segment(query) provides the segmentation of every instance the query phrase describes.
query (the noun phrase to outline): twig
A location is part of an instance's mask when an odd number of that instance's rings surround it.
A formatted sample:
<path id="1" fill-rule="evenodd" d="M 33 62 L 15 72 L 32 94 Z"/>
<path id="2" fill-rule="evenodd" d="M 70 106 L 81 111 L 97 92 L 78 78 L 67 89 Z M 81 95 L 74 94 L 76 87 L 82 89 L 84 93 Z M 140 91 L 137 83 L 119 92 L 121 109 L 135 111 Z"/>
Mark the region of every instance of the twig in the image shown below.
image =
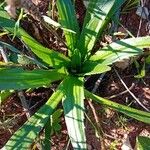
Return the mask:
<path id="1" fill-rule="evenodd" d="M 18 91 L 18 96 L 21 101 L 21 103 L 23 107 L 23 111 L 27 112 L 26 113 L 26 117 L 29 118 L 30 118 L 31 114 L 29 106 L 27 103 L 27 101 L 24 95 L 23 91 Z"/>
<path id="2" fill-rule="evenodd" d="M 140 21 L 138 30 L 137 35 L 138 38 L 140 35 L 140 33 L 142 25 L 143 20 L 142 15 L 142 14 L 146 12 L 142 11 L 145 9 L 142 9 Z M 141 7 L 144 8 L 145 2 L 144 0 L 141 0 Z"/>
<path id="3" fill-rule="evenodd" d="M 120 76 L 118 72 L 115 68 L 113 68 L 116 74 L 123 85 L 130 94 L 141 107 L 147 111 L 150 112 L 150 110 L 143 105 L 139 100 L 129 89 L 125 83 Z"/>
<path id="4" fill-rule="evenodd" d="M 67 141 L 67 145 L 65 149 L 65 150 L 69 150 L 69 146 L 71 141 L 69 137 L 68 143 Z"/>
<path id="5" fill-rule="evenodd" d="M 102 73 L 96 82 L 94 87 L 92 91 L 94 94 L 96 92 L 102 80 L 105 75 L 105 73 L 103 73 L 103 75 Z"/>
<path id="6" fill-rule="evenodd" d="M 120 96 L 124 94 L 128 93 L 128 90 L 126 90 L 122 92 L 108 97 L 106 97 L 104 98 L 110 99 Z M 132 90 L 134 88 L 135 84 L 136 83 L 132 83 L 132 84 L 129 88 L 129 90 Z"/>
<path id="7" fill-rule="evenodd" d="M 94 107 L 92 103 L 92 100 L 90 99 L 89 98 L 88 103 L 92 111 L 94 118 L 96 122 L 96 127 L 95 127 L 99 137 L 101 148 L 103 150 L 107 149 L 105 147 L 105 145 L 103 139 L 102 140 L 103 133 L 99 118 L 98 117 L 98 116 Z M 92 91 L 94 94 L 96 92 L 102 80 L 105 75 L 105 73 L 103 73 L 103 75 L 102 73 L 96 82 L 94 87 Z"/>
<path id="8" fill-rule="evenodd" d="M 0 46 L 0 50 L 2 57 L 4 60 L 4 62 L 8 63 L 8 59 L 6 54 L 3 48 L 3 47 Z"/>

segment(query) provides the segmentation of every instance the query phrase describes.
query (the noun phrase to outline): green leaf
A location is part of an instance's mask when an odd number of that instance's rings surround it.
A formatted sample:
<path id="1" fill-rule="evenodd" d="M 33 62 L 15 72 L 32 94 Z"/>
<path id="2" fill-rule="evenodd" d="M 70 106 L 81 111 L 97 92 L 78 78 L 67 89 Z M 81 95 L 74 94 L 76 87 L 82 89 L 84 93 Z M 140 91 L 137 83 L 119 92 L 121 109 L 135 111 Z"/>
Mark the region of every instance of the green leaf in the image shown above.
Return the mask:
<path id="1" fill-rule="evenodd" d="M 138 67 L 137 69 L 138 71 L 138 75 L 136 75 L 133 77 L 140 79 L 145 77 L 146 73 L 145 63 L 146 62 L 144 62 L 143 66 L 140 71 Z M 135 62 L 136 62 L 136 61 L 135 60 Z M 138 62 L 137 61 L 137 63 L 138 63 Z"/>
<path id="2" fill-rule="evenodd" d="M 121 60 L 125 58 L 129 58 L 129 57 L 137 55 L 142 54 L 143 50 L 141 49 L 144 48 L 150 47 L 150 36 L 145 36 L 147 37 L 131 38 L 127 39 L 118 41 L 112 43 L 106 47 L 103 48 L 98 51 L 97 51 L 95 55 L 91 56 L 90 61 L 96 61 L 100 63 L 105 65 L 109 65 L 117 61 Z"/>
<path id="3" fill-rule="evenodd" d="M 128 116 L 136 119 L 145 123 L 146 123 L 150 124 L 150 113 L 148 112 L 141 111 L 127 106 L 125 106 L 121 104 L 116 103 L 106 99 L 93 94 L 94 93 L 88 92 L 90 91 L 85 90 L 85 93 L 86 97 L 90 98 L 103 105 L 105 105 L 114 109 L 119 112 L 123 113 Z"/>
<path id="4" fill-rule="evenodd" d="M 10 17 L 6 11 L 5 12 L 4 8 L 0 7 L 0 27 L 1 27 L 6 30 L 10 32 L 12 34 L 14 34 L 15 30 L 16 22 L 12 19 L 10 19 Z M 29 38 L 33 39 L 26 31 L 21 28 L 18 28 L 16 34 L 15 32 L 16 36 L 21 37 L 21 36 L 25 36 Z"/>
<path id="5" fill-rule="evenodd" d="M 88 63 L 88 61 L 84 63 L 81 69 L 81 74 L 86 75 L 90 75 L 103 73 L 111 70 L 111 68 L 109 66 L 100 64 L 101 63 L 91 62 L 89 61 Z"/>
<path id="6" fill-rule="evenodd" d="M 45 22 L 57 28 L 61 28 L 62 30 L 76 34 L 77 33 L 73 31 L 64 27 L 59 23 L 55 21 L 48 16 L 43 15 L 43 18 Z"/>
<path id="7" fill-rule="evenodd" d="M 20 22 L 23 17 L 23 12 L 24 14 L 23 9 L 22 7 L 21 10 L 21 11 L 15 24 L 14 33 L 13 37 L 14 39 L 20 26 Z"/>
<path id="8" fill-rule="evenodd" d="M 60 68 L 62 66 L 67 66 L 70 60 L 64 55 L 53 50 L 51 50 L 47 48 L 46 48 L 37 42 L 36 43 L 34 39 L 34 41 L 31 39 L 27 37 L 22 37 L 23 40 L 36 55 L 45 62 L 51 66 L 56 68 Z"/>
<path id="9" fill-rule="evenodd" d="M 74 33 L 68 31 L 64 31 L 67 43 L 67 45 L 70 51 L 69 52 L 69 56 L 72 56 L 73 50 L 76 48 L 77 40 L 79 36 L 79 27 L 75 13 L 75 9 L 73 3 L 72 4 L 71 0 L 57 0 L 57 5 L 59 16 L 59 21 L 60 23 L 63 27 L 68 29 L 74 31 Z"/>
<path id="10" fill-rule="evenodd" d="M 137 139 L 137 144 L 136 142 L 137 146 L 136 144 L 137 150 L 150 150 L 150 138 L 149 137 L 139 136 Z"/>
<path id="11" fill-rule="evenodd" d="M 72 69 L 76 69 L 75 70 L 80 68 L 81 66 L 81 54 L 79 50 L 78 49 L 74 49 L 74 54 L 72 56 L 71 63 Z"/>
<path id="12" fill-rule="evenodd" d="M 149 64 L 150 64 L 150 54 L 146 59 L 146 63 Z"/>
<path id="13" fill-rule="evenodd" d="M 65 115 L 65 119 L 69 136 L 71 140 L 72 145 L 74 149 L 82 149 L 82 150 L 87 148 L 86 145 L 86 140 L 84 126 L 84 95 L 83 82 L 83 78 L 79 78 L 71 76 L 69 76 L 66 80 L 66 81 L 64 85 L 64 95 L 63 106 Z"/>
<path id="14" fill-rule="evenodd" d="M 26 122 L 19 130 L 14 133 L 14 134 L 6 144 L 5 146 L 6 150 L 10 150 L 29 149 L 30 145 L 34 142 L 35 138 L 37 137 L 39 133 L 45 125 L 47 122 L 50 116 L 54 111 L 56 107 L 61 100 L 63 96 L 61 85 L 56 92 L 52 94 L 52 95 L 46 103 L 45 105 L 44 105 L 27 121 Z"/>
<path id="15" fill-rule="evenodd" d="M 0 91 L 0 104 L 6 100 L 10 95 L 11 97 L 12 92 L 13 93 L 15 92 L 12 90 L 7 90 L 3 91 Z"/>
<path id="16" fill-rule="evenodd" d="M 54 121 L 58 122 L 56 121 L 60 122 L 58 121 L 61 116 L 63 112 L 63 109 L 59 109 L 55 111 L 52 116 L 52 122 L 56 122 Z"/>
<path id="17" fill-rule="evenodd" d="M 50 150 L 51 148 L 51 121 L 49 116 L 47 123 L 46 122 L 44 129 L 45 127 L 45 134 L 44 145 L 43 149 L 46 150 Z"/>
<path id="18" fill-rule="evenodd" d="M 26 55 L 19 50 L 13 46 L 7 43 L 0 41 L 0 45 L 2 45 L 2 47 L 6 47 L 7 48 L 11 51 L 15 53 L 11 53 L 9 57 L 10 61 L 15 62 L 13 63 L 18 63 L 22 65 L 32 64 L 36 64 L 44 68 L 48 68 L 44 65 L 46 64 L 43 64 L 36 59 Z"/>
<path id="19" fill-rule="evenodd" d="M 61 123 L 60 125 L 61 121 L 61 116 L 63 113 L 63 109 L 59 109 L 55 111 L 51 117 L 51 129 L 52 127 L 51 131 L 52 129 L 51 136 L 54 132 L 55 133 L 57 134 L 59 131 L 60 133 L 61 127 Z"/>
<path id="20" fill-rule="evenodd" d="M 35 54 L 45 62 L 52 66 L 53 67 L 59 67 L 65 65 L 67 65 L 69 61 L 69 59 L 62 54 L 61 54 L 57 52 L 44 47 L 40 44 L 33 38 L 21 28 L 18 28 L 17 31 L 16 36 L 22 39 L 31 49 Z M 14 34 L 15 23 L 17 23 L 14 20 L 10 19 L 10 18 L 6 11 L 4 11 L 4 9 L 0 7 L 0 27 L 1 27 L 13 34 Z"/>
<path id="21" fill-rule="evenodd" d="M 84 22 L 83 29 L 79 40 L 78 43 L 79 46 L 78 47 L 80 50 L 82 54 L 84 60 L 85 55 L 86 56 L 89 51 L 91 51 L 95 43 L 98 38 L 99 34 L 101 34 L 104 28 L 104 27 L 108 21 L 108 19 L 107 19 L 110 14 L 109 13 L 113 6 L 115 2 L 115 0 L 90 0 L 87 10 L 86 15 Z M 113 15 L 112 13 L 111 15 Z"/>
<path id="22" fill-rule="evenodd" d="M 19 90 L 22 89 L 33 88 L 40 87 L 45 85 L 49 85 L 51 82 L 62 79 L 66 74 L 64 71 L 64 69 L 56 70 L 36 70 L 30 71 L 24 70 L 21 68 L 0 68 L 0 90 L 13 89 Z"/>

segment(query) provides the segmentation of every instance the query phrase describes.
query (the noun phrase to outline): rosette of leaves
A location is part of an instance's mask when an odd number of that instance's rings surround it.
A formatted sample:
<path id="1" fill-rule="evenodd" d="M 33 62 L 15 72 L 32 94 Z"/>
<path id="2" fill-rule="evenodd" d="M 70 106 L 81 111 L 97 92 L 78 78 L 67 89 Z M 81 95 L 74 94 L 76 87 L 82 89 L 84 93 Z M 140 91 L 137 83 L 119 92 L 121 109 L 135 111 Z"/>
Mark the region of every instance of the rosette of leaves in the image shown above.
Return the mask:
<path id="1" fill-rule="evenodd" d="M 75 12 L 74 3 L 70 0 L 56 0 L 59 17 L 59 22 L 64 28 L 69 29 L 64 31 L 66 42 L 68 49 L 68 56 L 66 56 L 50 49 L 46 48 L 40 44 L 34 39 L 26 33 L 23 29 L 19 28 L 16 36 L 18 36 L 32 51 L 39 59 L 54 69 L 47 69 L 25 70 L 20 68 L 2 67 L 0 69 L 0 90 L 19 90 L 31 88 L 35 88 L 49 85 L 54 81 L 62 80 L 56 91 L 51 96 L 45 104 L 32 116 L 25 123 L 18 131 L 16 131 L 6 144 L 4 149 L 28 149 L 43 128 L 46 127 L 50 117 L 59 103 L 62 102 L 67 129 L 73 148 L 80 150 L 87 149 L 84 121 L 84 102 L 85 98 L 90 98 L 101 104 L 112 108 L 130 117 L 146 123 L 150 123 L 150 113 L 142 111 L 116 103 L 98 96 L 88 91 L 84 87 L 84 76 L 103 73 L 111 70 L 111 64 L 119 60 L 133 56 L 142 54 L 144 48 L 150 47 L 150 36 L 144 37 L 132 38 L 116 41 L 105 47 L 98 49 L 96 53 L 92 54 L 91 53 L 96 41 L 100 38 L 111 17 L 124 2 L 124 0 L 90 0 L 85 17 L 82 30 L 80 31 Z M 15 22 L 16 21 L 10 20 L 6 12 L 2 9 L 0 9 L 0 26 L 12 34 L 14 30 Z"/>

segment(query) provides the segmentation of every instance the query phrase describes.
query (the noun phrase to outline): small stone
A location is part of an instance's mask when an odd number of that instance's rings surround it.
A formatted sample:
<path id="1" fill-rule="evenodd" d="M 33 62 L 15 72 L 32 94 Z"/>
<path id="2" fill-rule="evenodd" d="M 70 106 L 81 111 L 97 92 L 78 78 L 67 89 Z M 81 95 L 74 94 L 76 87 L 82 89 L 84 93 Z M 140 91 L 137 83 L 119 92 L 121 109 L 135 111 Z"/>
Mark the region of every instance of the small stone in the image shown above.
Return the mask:
<path id="1" fill-rule="evenodd" d="M 144 19 L 148 19 L 149 13 L 148 8 L 146 7 L 142 7 L 140 5 L 137 9 L 136 14 Z"/>

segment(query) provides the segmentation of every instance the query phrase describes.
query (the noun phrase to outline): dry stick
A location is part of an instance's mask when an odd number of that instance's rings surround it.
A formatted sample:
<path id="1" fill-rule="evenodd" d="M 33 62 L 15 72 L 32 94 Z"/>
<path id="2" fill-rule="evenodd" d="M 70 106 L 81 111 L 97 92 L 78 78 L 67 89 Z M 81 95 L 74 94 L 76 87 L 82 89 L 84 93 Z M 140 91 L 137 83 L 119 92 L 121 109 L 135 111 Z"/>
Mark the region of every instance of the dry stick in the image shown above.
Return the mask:
<path id="1" fill-rule="evenodd" d="M 88 103 L 91 109 L 96 122 L 96 128 L 98 132 L 99 136 L 99 138 L 102 150 L 105 150 L 106 149 L 104 143 L 103 138 L 102 140 L 103 133 L 102 128 L 100 124 L 100 121 L 97 114 L 95 109 L 92 103 L 92 100 L 90 99 L 89 98 Z M 94 87 L 92 91 L 92 93 L 95 93 L 97 90 L 105 74 L 104 72 L 103 75 L 102 73 L 96 82 Z"/>
<path id="2" fill-rule="evenodd" d="M 67 141 L 67 145 L 65 149 L 65 150 L 69 150 L 69 146 L 71 141 L 69 137 L 68 143 Z"/>
<path id="3" fill-rule="evenodd" d="M 18 94 L 19 99 L 20 97 L 21 103 L 22 105 L 24 110 L 26 113 L 26 117 L 29 118 L 31 113 L 30 114 L 29 107 L 26 100 L 24 95 L 22 91 L 19 91 Z M 5 62 L 8 63 L 8 59 L 6 54 L 3 48 L 0 46 L 0 51 Z"/>
<path id="4" fill-rule="evenodd" d="M 106 97 L 104 98 L 110 99 L 115 98 L 124 94 L 128 93 L 128 90 L 126 90 L 122 92 L 108 97 Z M 133 84 L 129 87 L 129 90 L 131 90 L 135 87 L 135 83 L 131 83 Z"/>
<path id="5" fill-rule="evenodd" d="M 27 118 L 30 118 L 31 115 L 30 108 L 24 95 L 23 91 L 18 91 L 18 96 L 21 101 L 21 103 L 23 107 L 23 111 L 25 112 Z"/>
<path id="6" fill-rule="evenodd" d="M 125 83 L 120 76 L 117 70 L 113 67 L 114 70 L 119 79 L 123 85 L 130 94 L 139 105 L 144 109 L 149 112 L 150 112 L 150 110 L 143 105 L 139 100 L 129 89 Z"/>
<path id="7" fill-rule="evenodd" d="M 142 26 L 143 18 L 142 17 L 143 13 L 145 13 L 143 10 L 145 9 L 142 9 L 142 11 L 139 25 L 137 36 L 138 38 L 140 35 L 141 28 Z M 141 7 L 144 8 L 145 2 L 146 1 L 141 0 Z"/>

